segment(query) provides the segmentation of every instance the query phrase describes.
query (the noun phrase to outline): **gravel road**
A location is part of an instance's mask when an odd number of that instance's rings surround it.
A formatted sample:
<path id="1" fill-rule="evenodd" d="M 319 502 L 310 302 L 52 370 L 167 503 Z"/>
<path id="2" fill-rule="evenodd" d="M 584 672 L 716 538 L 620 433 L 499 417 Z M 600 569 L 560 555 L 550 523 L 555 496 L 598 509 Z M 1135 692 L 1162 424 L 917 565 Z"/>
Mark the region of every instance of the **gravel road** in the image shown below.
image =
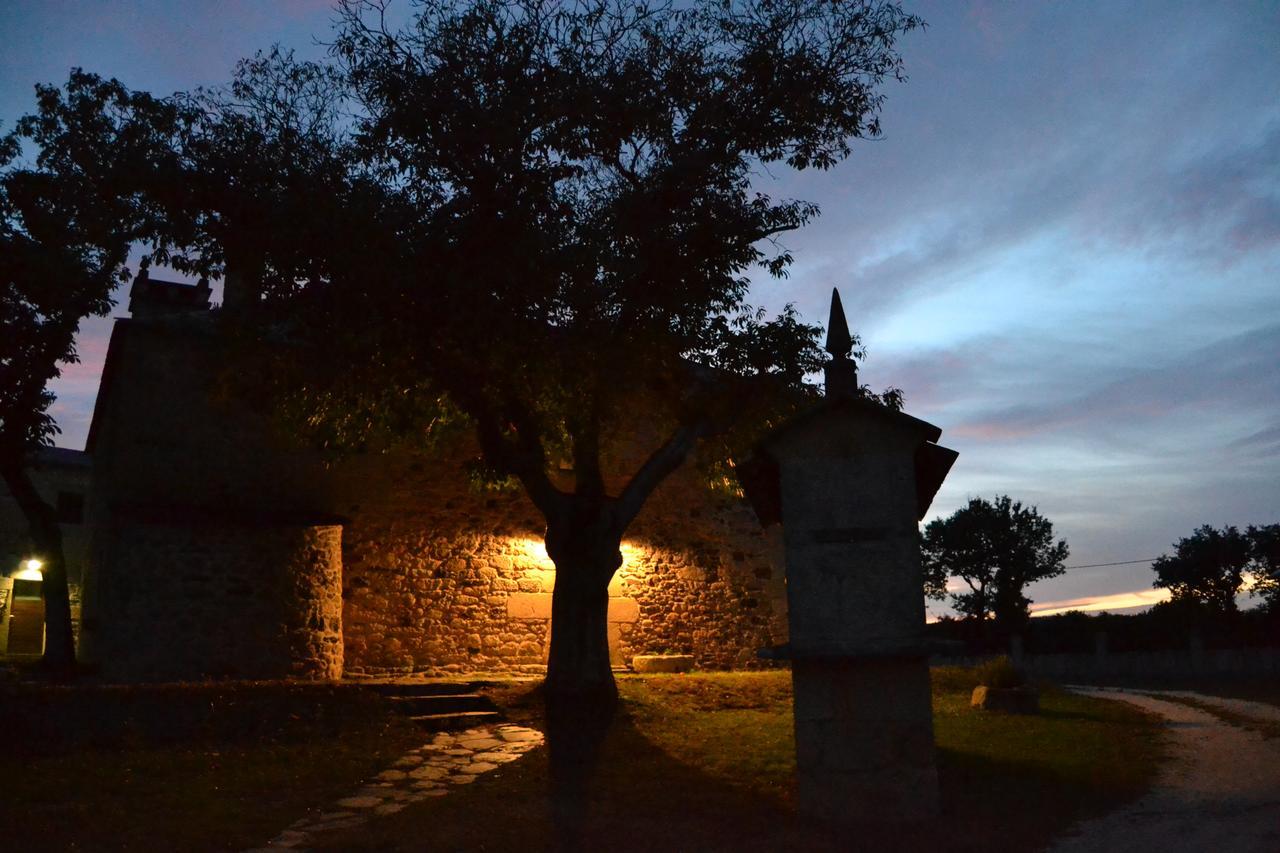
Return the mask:
<path id="1" fill-rule="evenodd" d="M 1126 702 L 1164 717 L 1171 751 L 1150 792 L 1123 810 L 1080 824 L 1050 849 L 1055 853 L 1091 853 L 1205 851 L 1212 853 L 1277 853 L 1280 849 L 1280 738 L 1265 738 L 1262 734 L 1227 723 L 1209 713 L 1175 702 L 1128 690 L 1074 687 L 1074 691 L 1089 696 Z M 1181 692 L 1177 695 L 1274 723 L 1280 711 L 1272 706 Z"/>

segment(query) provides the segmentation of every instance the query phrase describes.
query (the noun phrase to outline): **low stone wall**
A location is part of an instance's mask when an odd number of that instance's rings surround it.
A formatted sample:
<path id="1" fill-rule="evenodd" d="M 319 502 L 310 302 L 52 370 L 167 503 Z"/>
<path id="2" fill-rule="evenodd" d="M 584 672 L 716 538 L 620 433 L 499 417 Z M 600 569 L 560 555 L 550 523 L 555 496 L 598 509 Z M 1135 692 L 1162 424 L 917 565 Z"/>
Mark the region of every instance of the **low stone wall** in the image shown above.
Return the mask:
<path id="1" fill-rule="evenodd" d="M 93 631 L 92 659 L 106 678 L 123 681 L 155 681 L 200 678 L 336 678 L 342 675 L 341 527 L 334 525 L 189 524 L 121 522 L 110 531 L 110 559 L 105 562 L 96 612 L 86 613 L 86 629 Z"/>

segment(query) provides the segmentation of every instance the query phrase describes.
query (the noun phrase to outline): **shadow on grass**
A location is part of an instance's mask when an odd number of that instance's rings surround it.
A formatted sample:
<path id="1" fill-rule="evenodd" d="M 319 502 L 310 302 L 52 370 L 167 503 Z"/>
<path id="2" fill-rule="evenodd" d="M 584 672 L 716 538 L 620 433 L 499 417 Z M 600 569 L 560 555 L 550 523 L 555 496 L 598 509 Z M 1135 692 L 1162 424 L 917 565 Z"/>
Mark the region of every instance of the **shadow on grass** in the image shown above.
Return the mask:
<path id="1" fill-rule="evenodd" d="M 1097 714 L 1076 710 L 1067 710 L 1056 708 L 1042 708 L 1038 714 L 1041 719 L 1052 721 L 1072 721 L 1092 723 L 1100 722 Z M 1127 719 L 1110 720 L 1109 724 L 1115 726 L 1138 728 L 1144 729 L 1149 727 L 1149 723 L 1139 717 Z"/>
<path id="2" fill-rule="evenodd" d="M 671 756 L 642 733 L 624 706 L 600 741 L 594 764 L 580 780 L 582 787 L 573 793 L 572 823 L 565 823 L 564 801 L 555 795 L 549 750 L 539 750 L 471 784 L 365 828 L 321 841 L 323 849 L 398 851 L 429 849 L 502 851 L 571 850 L 647 851 L 661 850 L 769 852 L 783 850 L 828 851 L 1023 851 L 1036 849 L 1063 828 L 1063 820 L 1048 820 L 1042 801 L 1054 801 L 1064 814 L 1074 811 L 1087 786 L 1061 783 L 1032 762 L 996 761 L 943 750 L 940 759 L 945 812 L 937 819 L 907 824 L 827 824 L 802 818 L 774 794 L 757 792 L 710 775 Z"/>
<path id="3" fill-rule="evenodd" d="M 938 819 L 908 824 L 823 824 L 799 817 L 792 806 L 791 741 L 776 734 L 791 727 L 789 702 L 762 700 L 773 695 L 754 680 L 735 686 L 722 677 L 688 677 L 638 682 L 627 688 L 617 717 L 586 752 L 571 794 L 572 811 L 556 815 L 553 776 L 563 779 L 563 767 L 553 773 L 548 749 L 537 750 L 467 786 L 345 835 L 321 841 L 328 849 L 529 851 L 571 849 L 622 851 L 678 850 L 699 851 L 1027 851 L 1039 849 L 1075 822 L 1119 806 L 1142 793 L 1155 766 L 1157 730 L 1139 713 L 1114 704 L 1048 691 L 1042 716 L 1016 717 L 971 712 L 963 692 L 935 694 L 935 706 L 951 709 L 935 719 L 940 745 L 938 759 L 943 811 Z M 522 723 L 547 730 L 532 693 L 503 704 Z M 749 695 L 722 702 L 718 695 L 733 686 Z M 752 711 L 737 710 L 749 698 Z"/>
<path id="4" fill-rule="evenodd" d="M 471 784 L 355 831 L 320 840 L 320 849 L 367 851 L 403 851 L 428 849 L 501 851 L 578 850 L 639 851 L 672 850 L 706 851 L 851 850 L 847 836 L 831 828 L 811 825 L 796 818 L 775 796 L 728 784 L 670 756 L 641 733 L 624 705 L 600 740 L 592 765 L 574 768 L 576 790 L 556 792 L 554 782 L 564 783 L 564 767 L 551 768 L 551 750 L 541 748 Z"/>

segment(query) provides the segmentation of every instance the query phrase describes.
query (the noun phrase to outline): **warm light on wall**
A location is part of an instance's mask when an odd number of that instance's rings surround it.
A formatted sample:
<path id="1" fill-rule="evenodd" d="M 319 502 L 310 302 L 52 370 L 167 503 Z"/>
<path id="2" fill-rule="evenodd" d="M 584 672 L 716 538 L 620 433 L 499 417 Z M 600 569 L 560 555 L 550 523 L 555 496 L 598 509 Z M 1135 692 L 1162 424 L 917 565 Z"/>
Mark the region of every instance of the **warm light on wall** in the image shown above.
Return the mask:
<path id="1" fill-rule="evenodd" d="M 527 537 L 522 537 L 511 540 L 517 551 L 526 563 L 532 563 L 537 569 L 554 570 L 554 565 L 547 554 L 544 541 Z"/>
<path id="2" fill-rule="evenodd" d="M 42 580 L 43 576 L 41 570 L 43 566 L 42 560 L 34 559 L 29 559 L 22 562 L 22 568 L 12 578 L 19 580 Z"/>
<path id="3" fill-rule="evenodd" d="M 535 573 L 540 575 L 547 572 L 555 573 L 554 562 L 548 557 L 544 542 L 530 537 L 512 538 L 511 542 L 519 556 L 523 571 L 527 574 Z M 632 542 L 624 542 L 619 546 L 623 560 L 620 570 L 627 569 L 634 571 L 643 564 L 642 559 L 647 552 L 647 548 Z"/>

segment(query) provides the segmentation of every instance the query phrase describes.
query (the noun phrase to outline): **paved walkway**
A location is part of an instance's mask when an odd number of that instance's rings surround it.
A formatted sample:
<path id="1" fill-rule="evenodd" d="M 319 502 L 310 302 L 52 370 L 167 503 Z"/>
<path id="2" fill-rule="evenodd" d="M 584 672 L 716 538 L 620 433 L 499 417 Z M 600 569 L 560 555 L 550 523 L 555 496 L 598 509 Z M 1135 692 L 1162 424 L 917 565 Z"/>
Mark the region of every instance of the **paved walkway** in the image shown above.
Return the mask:
<path id="1" fill-rule="evenodd" d="M 1171 753 L 1148 794 L 1128 807 L 1075 827 L 1073 832 L 1051 848 L 1052 853 L 1108 853 L 1163 851 L 1213 851 L 1217 853 L 1275 853 L 1280 850 L 1280 738 L 1272 738 L 1228 723 L 1204 711 L 1131 690 L 1072 687 L 1075 692 L 1099 698 L 1123 701 L 1164 717 Z M 1234 702 L 1187 692 L 1183 697 L 1208 704 Z M 1241 713 L 1239 704 L 1230 709 Z"/>
<path id="2" fill-rule="evenodd" d="M 287 850 L 302 851 L 323 834 L 362 826 L 374 818 L 397 813 L 412 803 L 447 794 L 452 787 L 472 783 L 479 776 L 516 759 L 544 742 L 542 732 L 512 724 L 471 728 L 463 732 L 437 734 L 431 742 L 406 754 L 363 786 L 316 815 L 300 819 L 263 847 L 246 853 Z"/>

